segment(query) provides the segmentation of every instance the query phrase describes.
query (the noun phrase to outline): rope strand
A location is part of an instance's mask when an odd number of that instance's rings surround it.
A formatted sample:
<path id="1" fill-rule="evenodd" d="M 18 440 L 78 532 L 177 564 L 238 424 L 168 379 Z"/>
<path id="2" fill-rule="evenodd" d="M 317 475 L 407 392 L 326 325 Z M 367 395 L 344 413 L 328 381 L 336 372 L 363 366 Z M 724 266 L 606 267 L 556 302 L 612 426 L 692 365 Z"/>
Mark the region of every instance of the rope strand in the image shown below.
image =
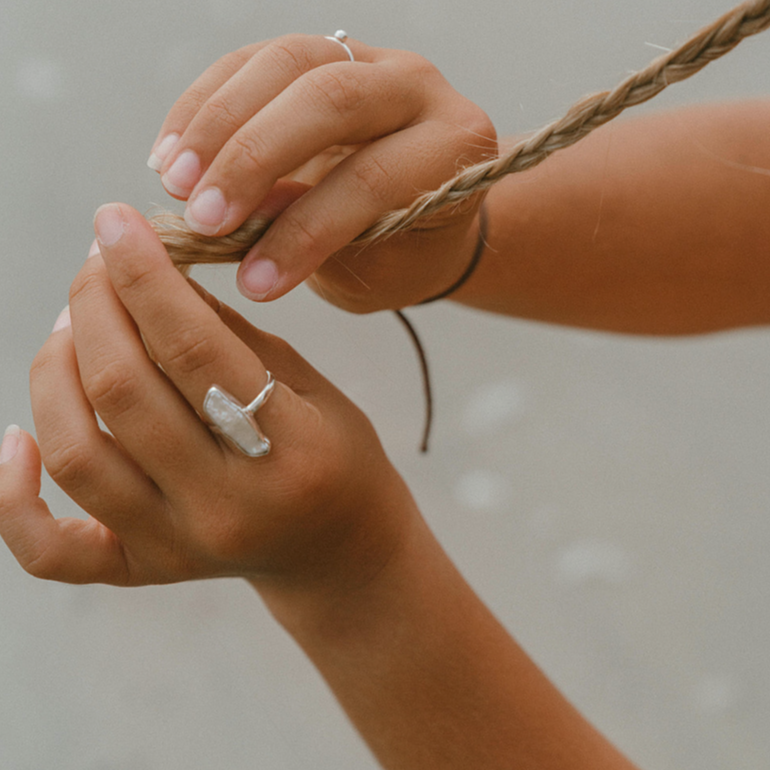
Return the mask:
<path id="1" fill-rule="evenodd" d="M 541 163 L 555 151 L 574 145 L 593 131 L 621 114 L 625 109 L 648 101 L 670 85 L 685 80 L 733 49 L 745 38 L 762 32 L 770 26 L 770 0 L 752 0 L 736 7 L 696 34 L 675 50 L 659 57 L 642 70 L 629 76 L 612 90 L 586 96 L 573 105 L 563 117 L 547 125 L 500 157 L 468 167 L 439 188 L 416 199 L 409 208 L 387 214 L 354 241 L 363 244 L 415 227 L 421 219 L 434 215 L 448 205 L 456 205 L 478 192 L 487 189 L 507 175 L 527 170 Z"/>

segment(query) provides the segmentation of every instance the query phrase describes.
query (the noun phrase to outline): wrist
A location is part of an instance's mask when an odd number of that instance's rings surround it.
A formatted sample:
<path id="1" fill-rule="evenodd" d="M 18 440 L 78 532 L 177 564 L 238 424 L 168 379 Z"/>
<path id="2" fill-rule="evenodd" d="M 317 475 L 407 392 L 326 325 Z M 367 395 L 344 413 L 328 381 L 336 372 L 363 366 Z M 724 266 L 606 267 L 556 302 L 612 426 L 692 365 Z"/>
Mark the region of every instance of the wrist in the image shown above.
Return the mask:
<path id="1" fill-rule="evenodd" d="M 248 581 L 259 594 L 274 617 L 292 636 L 302 635 L 317 625 L 323 625 L 327 616 L 356 604 L 360 597 L 379 590 L 379 585 L 385 582 L 393 564 L 398 563 L 420 514 L 409 490 L 394 468 L 388 464 L 378 484 L 367 484 L 368 493 L 353 513 L 341 511 L 339 533 L 335 538 L 317 544 L 316 566 L 310 570 L 299 569 L 289 574 L 248 577 Z"/>
<path id="2" fill-rule="evenodd" d="M 470 254 L 464 261 L 465 268 L 462 274 L 450 285 L 442 291 L 427 298 L 417 304 L 424 305 L 449 297 L 462 289 L 474 274 L 486 249 L 487 244 L 488 218 L 484 200 L 481 202 L 475 221 L 476 227 L 467 232 L 465 247 L 460 251 L 464 254 Z"/>

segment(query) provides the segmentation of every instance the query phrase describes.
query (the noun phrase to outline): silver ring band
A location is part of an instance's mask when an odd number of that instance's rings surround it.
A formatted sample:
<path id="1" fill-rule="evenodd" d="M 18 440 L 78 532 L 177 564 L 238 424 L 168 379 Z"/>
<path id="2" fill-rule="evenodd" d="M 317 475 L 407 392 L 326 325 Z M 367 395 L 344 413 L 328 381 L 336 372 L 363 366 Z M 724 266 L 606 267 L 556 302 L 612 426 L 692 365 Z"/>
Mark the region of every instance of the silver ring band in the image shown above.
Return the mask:
<path id="1" fill-rule="evenodd" d="M 325 36 L 326 39 L 339 43 L 345 50 L 351 62 L 355 62 L 354 56 L 350 48 L 346 43 L 348 36 L 344 30 L 339 30 L 332 36 Z"/>
<path id="2" fill-rule="evenodd" d="M 254 400 L 245 406 L 220 386 L 214 384 L 207 392 L 203 405 L 203 411 L 209 422 L 210 427 L 230 441 L 239 451 L 250 457 L 259 457 L 267 455 L 271 449 L 271 442 L 262 432 L 255 418 L 256 413 L 265 403 L 275 387 L 275 381 L 272 374 L 268 371 L 266 384 Z"/>

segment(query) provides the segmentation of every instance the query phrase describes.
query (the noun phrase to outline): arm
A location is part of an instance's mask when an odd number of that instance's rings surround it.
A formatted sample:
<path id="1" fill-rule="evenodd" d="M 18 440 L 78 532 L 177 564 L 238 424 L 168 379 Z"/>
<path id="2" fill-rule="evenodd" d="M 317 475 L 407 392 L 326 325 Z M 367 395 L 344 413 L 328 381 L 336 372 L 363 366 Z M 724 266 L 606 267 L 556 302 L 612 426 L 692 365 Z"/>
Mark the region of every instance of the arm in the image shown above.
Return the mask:
<path id="1" fill-rule="evenodd" d="M 490 190 L 487 203 L 490 218 L 489 245 L 473 278 L 452 297 L 460 303 L 504 314 L 550 322 L 624 332 L 652 334 L 696 333 L 770 322 L 770 140 L 770 100 L 743 103 L 707 105 L 610 124 L 572 148 L 557 153 L 531 172 L 509 177 Z"/>
<path id="2" fill-rule="evenodd" d="M 320 37 L 291 36 L 231 53 L 203 75 L 170 111 L 154 148 L 165 155 L 153 162 L 165 181 L 179 157 L 197 157 L 193 192 L 170 190 L 192 204 L 212 184 L 234 201 L 220 235 L 231 231 L 255 208 L 278 219 L 239 269 L 239 285 L 245 296 L 260 300 L 277 298 L 305 279 L 327 300 L 354 312 L 403 307 L 442 292 L 461 276 L 475 248 L 479 196 L 457 209 L 450 208 L 418 229 L 364 248 L 346 244 L 391 209 L 408 205 L 418 192 L 437 188 L 462 166 L 485 160 L 496 153 L 494 127 L 480 110 L 454 91 L 431 65 L 411 53 L 372 48 L 349 40 L 357 62 L 346 61 L 340 47 Z M 489 192 L 490 244 L 473 278 L 452 297 L 460 303 L 515 316 L 617 331 L 660 334 L 701 332 L 767 322 L 770 279 L 767 254 L 770 231 L 770 141 L 767 134 L 770 102 L 752 102 L 698 107 L 611 123 L 570 149 L 558 152 L 536 169 L 504 179 Z M 257 262 L 269 267 L 271 289 L 262 295 L 248 279 Z M 284 130 L 302 116 L 308 142 L 298 129 Z M 381 113 L 383 100 L 398 108 Z M 169 152 L 167 137 L 181 137 Z M 303 67 L 286 67 L 286 56 Z M 245 114 L 233 118 L 233 103 Z M 316 152 L 309 165 L 296 169 Z"/>
<path id="3" fill-rule="evenodd" d="M 111 205 L 96 215 L 100 241 L 73 284 L 69 307 L 36 358 L 30 378 L 38 443 L 26 432 L 9 432 L 0 451 L 0 533 L 24 568 L 37 577 L 71 582 L 134 586 L 227 576 L 244 577 L 261 594 L 272 612 L 309 655 L 385 768 L 404 770 L 531 767 L 541 770 L 628 770 L 632 767 L 566 702 L 472 592 L 425 525 L 405 485 L 387 459 L 368 421 L 343 395 L 279 339 L 260 331 L 177 273 L 147 221 L 126 205 Z M 216 381 L 246 403 L 265 380 L 265 365 L 276 375 L 276 390 L 258 413 L 259 423 L 274 444 L 270 454 L 257 460 L 245 457 L 217 438 L 198 416 L 207 388 Z M 39 495 L 41 461 L 58 484 L 91 516 L 84 519 L 54 518 Z"/>
<path id="4" fill-rule="evenodd" d="M 329 684 L 343 708 L 384 767 L 400 770 L 512 770 L 634 770 L 633 766 L 568 703 L 468 586 L 419 516 L 410 500 L 403 501 L 414 512 L 399 548 L 373 582 L 331 600 L 312 592 L 300 596 L 260 589 L 274 615 L 294 637 Z"/>

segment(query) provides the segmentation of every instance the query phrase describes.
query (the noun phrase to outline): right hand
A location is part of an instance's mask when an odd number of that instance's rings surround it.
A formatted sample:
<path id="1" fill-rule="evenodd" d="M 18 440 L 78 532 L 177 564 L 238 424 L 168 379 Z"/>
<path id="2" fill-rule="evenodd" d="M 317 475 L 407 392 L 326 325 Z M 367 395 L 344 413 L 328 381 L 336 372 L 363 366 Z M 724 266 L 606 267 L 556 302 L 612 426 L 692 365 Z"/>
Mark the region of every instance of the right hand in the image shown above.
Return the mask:
<path id="1" fill-rule="evenodd" d="M 463 273 L 475 248 L 480 195 L 435 216 L 415 230 L 366 247 L 348 245 L 386 212 L 407 206 L 421 193 L 434 190 L 464 167 L 496 155 L 496 132 L 486 113 L 455 91 L 432 64 L 416 54 L 367 46 L 355 40 L 347 40 L 356 60 L 351 63 L 341 45 L 322 36 L 291 35 L 241 48 L 217 61 L 186 91 L 169 112 L 153 148 L 152 163 L 170 194 L 188 202 L 186 217 L 191 228 L 206 235 L 229 235 L 254 212 L 278 218 L 238 270 L 238 285 L 244 296 L 257 301 L 278 298 L 312 275 L 311 286 L 329 302 L 358 313 L 415 304 L 448 288 Z"/>
<path id="2" fill-rule="evenodd" d="M 338 595 L 365 582 L 389 559 L 417 511 L 408 490 L 388 460 L 369 422 L 359 410 L 283 341 L 257 329 L 198 287 L 197 291 L 176 271 L 151 226 L 138 212 L 123 204 L 104 207 L 96 216 L 101 248 L 87 260 L 73 284 L 70 305 L 72 324 L 54 330 L 36 358 L 31 371 L 32 400 L 39 445 L 28 432 L 7 440 L 0 464 L 0 534 L 24 568 L 39 577 L 73 583 L 95 582 L 131 586 L 240 575 L 260 588 L 289 587 L 293 594 Z M 266 382 L 266 365 L 276 376 L 275 392 L 259 412 L 259 423 L 273 442 L 271 454 L 257 459 L 247 457 L 211 431 L 199 416 L 208 388 L 216 381 L 246 404 Z M 40 495 L 41 461 L 57 484 L 90 515 L 89 519 L 54 518 Z"/>

